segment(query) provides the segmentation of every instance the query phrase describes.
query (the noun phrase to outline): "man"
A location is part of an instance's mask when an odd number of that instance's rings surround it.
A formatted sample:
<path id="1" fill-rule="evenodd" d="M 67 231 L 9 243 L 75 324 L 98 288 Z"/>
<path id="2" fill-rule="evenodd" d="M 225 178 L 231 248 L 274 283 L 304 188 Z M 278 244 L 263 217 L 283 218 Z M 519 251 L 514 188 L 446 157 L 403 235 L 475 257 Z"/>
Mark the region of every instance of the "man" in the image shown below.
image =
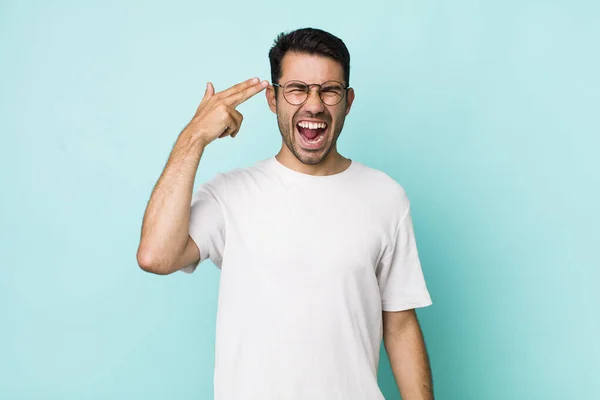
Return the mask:
<path id="1" fill-rule="evenodd" d="M 349 53 L 341 39 L 319 29 L 303 29 L 279 35 L 269 54 L 273 84 L 250 79 L 217 94 L 210 82 L 193 119 L 181 132 L 147 206 L 137 258 L 142 270 L 157 274 L 168 274 L 180 270 L 193 273 L 198 263 L 210 258 L 221 270 L 217 320 L 214 388 L 215 400 L 383 400 L 376 378 L 382 337 L 403 400 L 433 399 L 431 375 L 423 338 L 414 309 L 432 304 L 423 276 L 415 242 L 408 199 L 402 187 L 386 174 L 339 155 L 336 144 L 356 94 L 349 86 Z M 248 167 L 216 175 L 193 194 L 194 177 L 204 150 L 214 139 L 238 135 L 243 117 L 234 107 L 265 89 L 269 108 L 276 113 L 283 146 L 277 155 Z"/>

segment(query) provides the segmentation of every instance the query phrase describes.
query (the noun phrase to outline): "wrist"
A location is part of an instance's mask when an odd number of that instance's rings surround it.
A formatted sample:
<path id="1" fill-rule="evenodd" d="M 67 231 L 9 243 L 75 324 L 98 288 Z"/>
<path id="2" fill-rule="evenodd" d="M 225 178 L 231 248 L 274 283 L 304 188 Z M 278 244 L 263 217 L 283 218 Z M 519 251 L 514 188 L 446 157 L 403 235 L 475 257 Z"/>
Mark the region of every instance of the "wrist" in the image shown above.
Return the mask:
<path id="1" fill-rule="evenodd" d="M 199 130 L 194 131 L 190 130 L 186 127 L 182 132 L 177 142 L 181 141 L 184 146 L 191 148 L 198 151 L 202 151 L 209 143 L 204 132 Z"/>
<path id="2" fill-rule="evenodd" d="M 177 139 L 172 151 L 172 156 L 174 160 L 178 160 L 186 163 L 190 162 L 194 164 L 199 162 L 202 155 L 207 144 L 205 139 L 201 136 L 191 135 L 184 130 Z"/>

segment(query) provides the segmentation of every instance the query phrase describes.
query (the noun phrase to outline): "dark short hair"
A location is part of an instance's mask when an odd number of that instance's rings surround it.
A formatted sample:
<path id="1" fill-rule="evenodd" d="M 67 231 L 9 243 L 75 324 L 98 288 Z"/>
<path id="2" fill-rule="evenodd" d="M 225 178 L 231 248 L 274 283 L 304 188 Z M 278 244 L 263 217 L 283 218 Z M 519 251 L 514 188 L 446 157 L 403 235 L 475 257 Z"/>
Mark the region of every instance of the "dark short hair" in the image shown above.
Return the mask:
<path id="1" fill-rule="evenodd" d="M 321 56 L 330 58 L 342 65 L 344 72 L 345 85 L 349 87 L 350 59 L 349 51 L 343 41 L 337 37 L 323 30 L 312 28 L 303 28 L 287 33 L 280 33 L 275 40 L 273 45 L 269 52 L 269 57 L 271 69 L 271 79 L 272 83 L 279 83 L 282 73 L 281 68 L 282 60 L 287 52 L 295 52 Z"/>

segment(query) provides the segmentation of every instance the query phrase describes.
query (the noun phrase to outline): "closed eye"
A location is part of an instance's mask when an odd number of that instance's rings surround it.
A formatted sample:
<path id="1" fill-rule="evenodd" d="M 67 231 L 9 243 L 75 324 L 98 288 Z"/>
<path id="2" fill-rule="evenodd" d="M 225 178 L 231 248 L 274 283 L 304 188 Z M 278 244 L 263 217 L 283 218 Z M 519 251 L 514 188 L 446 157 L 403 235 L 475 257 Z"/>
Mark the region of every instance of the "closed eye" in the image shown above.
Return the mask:
<path id="1" fill-rule="evenodd" d="M 295 91 L 307 92 L 307 87 L 302 85 L 289 85 L 285 87 L 288 92 Z"/>

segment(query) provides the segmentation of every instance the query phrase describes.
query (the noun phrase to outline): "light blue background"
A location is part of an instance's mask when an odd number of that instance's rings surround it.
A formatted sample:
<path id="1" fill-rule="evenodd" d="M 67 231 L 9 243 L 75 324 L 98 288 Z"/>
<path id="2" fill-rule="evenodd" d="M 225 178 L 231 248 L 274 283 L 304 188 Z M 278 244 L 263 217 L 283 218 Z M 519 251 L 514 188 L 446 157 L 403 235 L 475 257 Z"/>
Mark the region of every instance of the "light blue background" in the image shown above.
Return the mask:
<path id="1" fill-rule="evenodd" d="M 410 198 L 421 259 L 434 305 L 418 311 L 432 363 L 437 399 L 600 399 L 597 381 L 600 365 L 598 305 L 600 169 L 599 78 L 600 7 L 593 1 L 330 1 L 231 3 L 233 2 L 2 1 L 0 8 L 0 399 L 211 399 L 215 317 L 219 272 L 208 260 L 194 275 L 153 276 L 139 270 L 135 258 L 144 207 L 179 132 L 191 118 L 209 79 L 218 91 L 252 76 L 270 79 L 267 53 L 277 33 L 305 26 L 321 27 L 343 38 L 351 53 L 351 82 L 357 97 L 339 142 L 341 154 L 388 173 L 404 186 Z M 281 143 L 275 120 L 262 94 L 238 107 L 246 117 L 239 137 L 215 142 L 206 151 L 197 176 L 197 185 L 221 171 L 248 165 L 277 153 Z M 387 399 L 399 398 L 383 351 L 379 380 Z"/>

